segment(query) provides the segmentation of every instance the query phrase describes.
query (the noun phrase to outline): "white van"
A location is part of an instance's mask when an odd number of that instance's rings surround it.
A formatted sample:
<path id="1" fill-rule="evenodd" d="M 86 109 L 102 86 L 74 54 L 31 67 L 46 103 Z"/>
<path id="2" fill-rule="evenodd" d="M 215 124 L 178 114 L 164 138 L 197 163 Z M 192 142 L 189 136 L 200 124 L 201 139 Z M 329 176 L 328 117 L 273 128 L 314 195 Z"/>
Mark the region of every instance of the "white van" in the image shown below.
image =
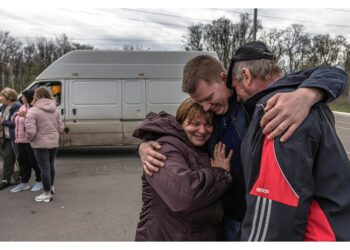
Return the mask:
<path id="1" fill-rule="evenodd" d="M 217 57 L 216 53 L 206 52 L 197 52 L 179 51 L 175 52 L 159 51 L 109 51 L 87 50 L 76 50 L 66 54 L 57 60 L 41 73 L 26 89 L 35 89 L 41 86 L 47 86 L 56 98 L 59 112 L 61 112 L 65 127 L 64 132 L 60 138 L 60 147 L 87 146 L 130 145 L 139 143 L 131 135 L 136 125 L 151 111 L 156 112 L 165 111 L 174 115 L 180 102 L 189 96 L 181 91 L 182 73 L 184 64 L 190 59 L 201 54 L 207 54 Z"/>

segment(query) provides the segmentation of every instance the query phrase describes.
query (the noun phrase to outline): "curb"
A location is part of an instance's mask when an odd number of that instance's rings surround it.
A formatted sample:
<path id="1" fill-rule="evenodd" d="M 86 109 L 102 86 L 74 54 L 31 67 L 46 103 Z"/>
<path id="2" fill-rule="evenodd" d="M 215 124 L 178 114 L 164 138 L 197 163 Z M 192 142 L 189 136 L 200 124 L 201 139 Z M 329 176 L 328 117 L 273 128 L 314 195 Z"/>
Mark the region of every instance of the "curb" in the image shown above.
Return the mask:
<path id="1" fill-rule="evenodd" d="M 343 112 L 333 111 L 334 114 L 336 114 L 344 116 L 350 116 L 350 113 L 346 112 Z"/>

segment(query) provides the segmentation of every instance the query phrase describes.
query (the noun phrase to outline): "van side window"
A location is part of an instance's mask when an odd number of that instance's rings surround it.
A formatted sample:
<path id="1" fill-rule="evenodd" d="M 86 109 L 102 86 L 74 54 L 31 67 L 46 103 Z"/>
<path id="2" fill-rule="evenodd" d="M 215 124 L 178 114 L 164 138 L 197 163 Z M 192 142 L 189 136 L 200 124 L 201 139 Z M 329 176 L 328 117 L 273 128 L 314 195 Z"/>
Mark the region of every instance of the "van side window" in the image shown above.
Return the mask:
<path id="1" fill-rule="evenodd" d="M 56 100 L 56 103 L 58 107 L 61 103 L 61 90 L 62 90 L 61 86 L 62 86 L 61 82 L 55 81 L 44 81 L 42 82 L 38 82 L 31 87 L 30 89 L 34 90 L 42 86 L 44 86 L 48 88 L 53 96 Z"/>

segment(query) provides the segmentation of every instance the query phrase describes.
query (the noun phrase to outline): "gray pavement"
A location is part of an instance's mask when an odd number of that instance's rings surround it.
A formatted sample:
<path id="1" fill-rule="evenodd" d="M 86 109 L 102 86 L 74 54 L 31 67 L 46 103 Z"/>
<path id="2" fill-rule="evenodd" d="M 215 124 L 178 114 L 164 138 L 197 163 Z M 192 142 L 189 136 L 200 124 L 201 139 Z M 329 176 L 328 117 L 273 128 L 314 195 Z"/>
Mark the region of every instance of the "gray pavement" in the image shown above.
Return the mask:
<path id="1" fill-rule="evenodd" d="M 350 113 L 347 113 L 335 112 L 336 123 L 336 127 L 337 133 L 339 137 L 342 142 L 350 160 Z"/>
<path id="2" fill-rule="evenodd" d="M 142 170 L 139 161 L 135 156 L 135 148 L 103 148 L 91 149 L 81 149 L 61 150 L 56 161 L 57 180 L 55 184 L 56 193 L 53 202 L 42 204 L 34 201 L 35 193 L 24 191 L 15 194 L 9 193 L 10 188 L 0 191 L 0 241 L 133 241 L 141 203 L 141 183 L 140 178 Z"/>

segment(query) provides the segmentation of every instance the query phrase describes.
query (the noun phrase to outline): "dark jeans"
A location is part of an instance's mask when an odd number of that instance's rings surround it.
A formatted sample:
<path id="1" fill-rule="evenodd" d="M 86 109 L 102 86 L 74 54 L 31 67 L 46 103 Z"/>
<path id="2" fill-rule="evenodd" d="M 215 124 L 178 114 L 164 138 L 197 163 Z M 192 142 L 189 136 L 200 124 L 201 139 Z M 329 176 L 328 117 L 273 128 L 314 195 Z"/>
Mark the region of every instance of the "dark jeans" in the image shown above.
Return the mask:
<path id="1" fill-rule="evenodd" d="M 36 178 L 36 182 L 41 182 L 41 172 L 37 164 L 35 156 L 33 150 L 30 145 L 29 143 L 19 143 L 17 144 L 18 156 L 18 161 L 20 169 L 21 182 L 24 183 L 28 183 L 31 177 L 32 169 L 34 170 Z"/>
<path id="2" fill-rule="evenodd" d="M 47 192 L 51 191 L 51 186 L 54 186 L 55 174 L 54 162 L 58 149 L 56 148 L 49 149 L 39 148 L 34 148 L 34 153 L 39 167 L 41 171 L 41 179 L 43 184 L 43 188 L 45 192 Z"/>
<path id="3" fill-rule="evenodd" d="M 14 165 L 16 161 L 16 157 L 10 139 L 3 139 L 2 147 L 3 159 L 3 174 L 2 181 L 5 181 L 9 183 L 11 182 L 11 178 L 13 174 L 14 170 Z"/>
<path id="4" fill-rule="evenodd" d="M 241 222 L 235 220 L 229 217 L 224 217 L 222 227 L 222 239 L 220 240 L 227 241 L 240 241 L 241 229 Z"/>

